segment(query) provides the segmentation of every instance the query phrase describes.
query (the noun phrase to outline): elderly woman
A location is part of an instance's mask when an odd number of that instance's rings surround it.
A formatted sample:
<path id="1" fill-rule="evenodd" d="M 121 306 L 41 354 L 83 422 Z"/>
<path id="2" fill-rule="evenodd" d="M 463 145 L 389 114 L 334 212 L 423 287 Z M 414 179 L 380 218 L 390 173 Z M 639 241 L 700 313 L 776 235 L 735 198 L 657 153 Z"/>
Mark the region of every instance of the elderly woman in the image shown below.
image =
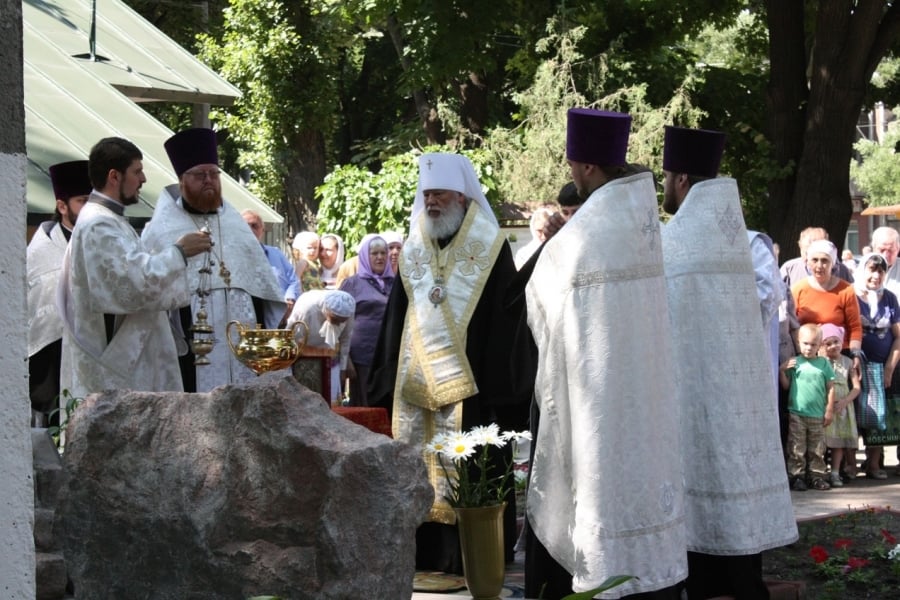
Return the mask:
<path id="1" fill-rule="evenodd" d="M 336 353 L 329 367 L 331 371 L 330 384 L 330 392 L 326 399 L 331 403 L 338 401 L 342 396 L 341 382 L 352 373 L 352 366 L 349 362 L 352 332 L 354 327 L 355 301 L 351 295 L 337 290 L 312 290 L 302 294 L 297 300 L 287 321 L 287 327 L 291 327 L 296 321 L 301 321 L 307 325 L 309 332 L 306 347 L 325 350 Z"/>
<path id="2" fill-rule="evenodd" d="M 900 382 L 892 378 L 900 357 L 900 305 L 895 294 L 884 288 L 886 273 L 889 267 L 885 258 L 879 254 L 869 254 L 862 257 L 854 275 L 854 286 L 857 296 L 863 330 L 862 348 L 864 355 L 864 364 L 862 370 L 862 389 L 857 401 L 857 422 L 866 447 L 866 459 L 864 467 L 867 477 L 875 479 L 886 479 L 887 474 L 881 467 L 883 448 L 879 439 L 887 428 L 887 397 L 900 395 Z"/>
<path id="3" fill-rule="evenodd" d="M 394 231 L 385 231 L 380 234 L 382 238 L 386 241 L 388 249 L 388 257 L 393 274 L 398 274 L 399 262 L 399 258 L 403 245 L 404 239 L 401 233 Z"/>
<path id="4" fill-rule="evenodd" d="M 314 289 L 322 289 L 323 285 L 320 276 L 318 262 L 320 244 L 319 235 L 312 231 L 305 231 L 296 234 L 292 242 L 292 253 L 295 271 L 301 285 L 301 291 L 306 291 Z"/>
<path id="5" fill-rule="evenodd" d="M 851 284 L 833 274 L 832 268 L 837 258 L 837 250 L 833 243 L 828 240 L 821 239 L 811 243 L 806 252 L 807 267 L 810 274 L 793 285 L 791 291 L 796 308 L 796 314 L 800 325 L 811 323 L 821 324 L 830 323 L 843 328 L 845 332 L 842 348 L 855 358 L 854 362 L 858 367 L 858 358 L 862 340 L 862 332 L 859 307 L 854 289 Z"/>
<path id="6" fill-rule="evenodd" d="M 325 289 L 336 289 L 336 283 L 338 271 L 344 260 L 345 256 L 345 252 L 343 240 L 337 235 L 332 233 L 327 233 L 321 236 L 319 243 L 319 253 L 320 277 L 324 285 Z"/>
<path id="7" fill-rule="evenodd" d="M 394 279 L 394 273 L 388 258 L 388 243 L 381 237 L 375 234 L 368 234 L 363 239 L 359 248 L 357 273 L 347 278 L 341 285 L 341 290 L 351 294 L 356 301 L 355 322 L 351 343 L 350 359 L 355 371 L 355 377 L 350 377 L 350 404 L 354 406 L 368 406 L 367 389 L 367 380 L 386 307 Z"/>

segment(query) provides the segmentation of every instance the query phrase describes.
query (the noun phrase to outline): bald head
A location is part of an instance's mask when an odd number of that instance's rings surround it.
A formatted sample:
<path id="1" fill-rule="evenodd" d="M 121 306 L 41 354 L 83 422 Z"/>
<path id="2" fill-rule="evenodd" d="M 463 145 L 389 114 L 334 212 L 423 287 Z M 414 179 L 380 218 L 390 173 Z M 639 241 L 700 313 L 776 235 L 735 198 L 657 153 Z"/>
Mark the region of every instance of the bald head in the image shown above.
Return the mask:
<path id="1" fill-rule="evenodd" d="M 900 251 L 900 234 L 895 228 L 884 226 L 874 230 L 871 237 L 872 251 L 882 255 L 886 260 L 889 267 L 893 266 Z"/>
<path id="2" fill-rule="evenodd" d="M 255 211 L 251 209 L 246 209 L 241 212 L 241 216 L 248 225 L 258 240 L 258 241 L 262 242 L 265 234 L 265 226 L 259 214 Z"/>
<path id="3" fill-rule="evenodd" d="M 828 238 L 828 233 L 823 227 L 809 227 L 801 231 L 798 241 L 798 245 L 801 257 L 805 258 L 807 249 L 812 242 L 825 239 L 826 241 Z"/>

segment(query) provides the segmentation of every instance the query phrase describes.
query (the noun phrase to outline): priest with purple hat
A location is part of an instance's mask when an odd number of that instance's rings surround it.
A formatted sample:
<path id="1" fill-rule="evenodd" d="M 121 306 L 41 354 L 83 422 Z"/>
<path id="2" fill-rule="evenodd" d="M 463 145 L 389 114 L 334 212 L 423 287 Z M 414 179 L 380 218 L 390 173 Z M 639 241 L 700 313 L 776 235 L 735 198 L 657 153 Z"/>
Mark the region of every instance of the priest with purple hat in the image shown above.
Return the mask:
<path id="1" fill-rule="evenodd" d="M 54 164 L 48 168 L 55 199 L 54 219 L 40 223 L 27 247 L 27 277 L 29 384 L 34 423 L 40 426 L 48 425 L 48 416 L 56 407 L 56 399 L 60 392 L 60 365 L 63 325 L 55 303 L 56 290 L 66 249 L 79 212 L 87 200 L 92 188 L 89 176 L 87 159 Z M 53 423 L 58 424 L 58 417 L 54 413 Z"/>
<path id="2" fill-rule="evenodd" d="M 674 215 L 664 227 L 662 236 L 671 324 L 673 359 L 670 365 L 679 375 L 674 390 L 681 416 L 681 455 L 683 464 L 689 576 L 686 585 L 690 599 L 728 596 L 751 599 L 769 598 L 762 576 L 760 552 L 795 542 L 798 537 L 781 448 L 775 388 L 766 331 L 761 322 L 756 276 L 736 182 L 731 178 L 717 176 L 725 142 L 724 133 L 666 126 L 663 162 L 664 177 L 664 210 Z"/>
<path id="3" fill-rule="evenodd" d="M 190 289 L 195 290 L 190 303 L 169 314 L 179 353 L 179 360 L 185 391 L 204 392 L 223 384 L 250 381 L 257 375 L 233 356 L 226 341 L 226 326 L 233 319 L 250 326 L 258 324 L 265 328 L 277 328 L 287 309 L 281 289 L 258 241 L 239 213 L 222 196 L 216 132 L 208 128 L 191 128 L 175 134 L 163 144 L 178 178 L 178 183 L 167 186 L 160 195 L 151 220 L 142 233 L 142 241 L 150 250 L 165 247 L 185 232 L 208 231 L 214 244 L 210 253 L 189 258 L 187 271 Z M 190 342 L 192 338 L 191 328 L 203 317 L 197 315 L 202 309 L 206 314 L 206 320 L 212 328 L 213 348 L 206 357 L 210 363 L 196 365 Z"/>
<path id="4" fill-rule="evenodd" d="M 678 587 L 687 575 L 681 464 L 666 290 L 654 178 L 649 170 L 625 161 L 632 117 L 622 113 L 579 108 L 568 111 L 566 155 L 577 191 L 585 201 L 576 214 L 544 246 L 525 289 L 528 322 L 540 355 L 534 394 L 539 416 L 527 506 L 529 537 L 526 541 L 526 596 L 552 599 L 597 588 L 610 576 L 626 574 L 638 577 L 605 593 L 604 597 L 678 599 Z"/>

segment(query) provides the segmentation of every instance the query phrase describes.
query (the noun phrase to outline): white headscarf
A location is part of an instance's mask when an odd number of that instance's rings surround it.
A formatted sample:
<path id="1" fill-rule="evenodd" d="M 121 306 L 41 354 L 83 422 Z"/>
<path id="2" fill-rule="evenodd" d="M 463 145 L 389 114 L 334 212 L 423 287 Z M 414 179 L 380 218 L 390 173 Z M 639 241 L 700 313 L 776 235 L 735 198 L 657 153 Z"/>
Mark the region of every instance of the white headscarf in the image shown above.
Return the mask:
<path id="1" fill-rule="evenodd" d="M 807 259 L 814 254 L 824 254 L 830 257 L 833 267 L 837 260 L 837 248 L 830 240 L 820 239 L 811 243 L 807 249 L 806 254 Z"/>
<path id="2" fill-rule="evenodd" d="M 398 243 L 402 244 L 404 241 L 404 237 L 400 232 L 394 231 L 385 231 L 378 234 L 389 245 L 393 243 Z"/>
<path id="3" fill-rule="evenodd" d="M 411 216 L 411 223 L 415 224 L 420 214 L 425 208 L 423 190 L 449 190 L 461 193 L 475 201 L 496 226 L 499 226 L 495 216 L 485 196 L 471 161 L 465 155 L 450 153 L 427 153 L 419 157 L 419 179 Z"/>
<path id="4" fill-rule="evenodd" d="M 884 280 L 879 288 L 875 290 L 871 290 L 867 288 L 868 270 L 868 265 L 873 259 L 883 265 L 886 274 L 888 267 L 886 259 L 881 255 L 877 253 L 868 253 L 861 258 L 853 275 L 854 279 L 853 285 L 858 297 L 865 298 L 869 309 L 869 319 L 873 321 L 876 317 L 878 309 L 879 299 L 884 288 Z"/>
<path id="5" fill-rule="evenodd" d="M 354 316 L 355 312 L 355 299 L 348 293 L 337 290 L 327 292 L 323 302 L 323 308 L 328 311 L 339 317 L 349 318 Z M 347 323 L 335 324 L 326 319 L 320 328 L 319 333 L 330 348 L 335 348 L 338 343 L 340 335 Z"/>
<path id="6" fill-rule="evenodd" d="M 344 260 L 345 254 L 344 243 L 341 237 L 333 233 L 326 233 L 321 236 L 319 240 L 320 248 L 321 253 L 322 242 L 327 238 L 332 238 L 336 240 L 336 249 L 335 262 L 331 268 L 327 268 L 319 262 L 321 267 L 320 276 L 326 287 L 333 288 L 337 278 L 337 272 Z"/>

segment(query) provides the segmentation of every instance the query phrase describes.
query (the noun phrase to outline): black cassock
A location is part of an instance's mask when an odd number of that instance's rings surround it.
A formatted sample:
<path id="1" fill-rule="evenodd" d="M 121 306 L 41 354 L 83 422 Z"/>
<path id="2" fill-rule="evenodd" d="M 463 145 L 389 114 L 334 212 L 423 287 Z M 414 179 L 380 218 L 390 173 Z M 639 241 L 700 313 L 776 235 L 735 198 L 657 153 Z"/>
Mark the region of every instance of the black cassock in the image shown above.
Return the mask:
<path id="1" fill-rule="evenodd" d="M 505 309 L 505 297 L 516 271 L 509 245 L 504 243 L 481 294 L 467 329 L 466 352 L 479 393 L 463 400 L 463 430 L 496 422 L 502 431 L 527 429 L 533 377 L 530 366 L 523 371 L 517 359 L 521 356 L 516 337 L 519 316 Z M 402 281 L 395 281 L 387 306 L 369 377 L 369 406 L 380 406 L 392 411 L 400 344 L 408 306 L 408 298 Z M 457 527 L 428 521 L 417 530 L 416 568 L 422 570 L 438 570 L 450 573 L 462 573 Z M 504 517 L 504 538 L 507 562 L 513 560 L 513 547 L 516 541 L 515 496 L 511 488 Z M 511 459 L 511 449 L 508 444 L 496 458 L 501 466 Z"/>

